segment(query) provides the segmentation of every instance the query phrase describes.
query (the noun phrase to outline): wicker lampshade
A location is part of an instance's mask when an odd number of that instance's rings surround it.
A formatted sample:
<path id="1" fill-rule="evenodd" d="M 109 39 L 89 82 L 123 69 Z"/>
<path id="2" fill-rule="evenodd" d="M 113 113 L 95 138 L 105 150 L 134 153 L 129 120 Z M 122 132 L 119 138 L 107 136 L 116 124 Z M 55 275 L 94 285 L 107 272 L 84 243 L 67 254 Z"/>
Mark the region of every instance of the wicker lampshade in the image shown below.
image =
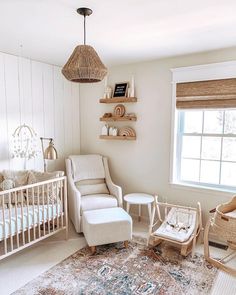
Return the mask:
<path id="1" fill-rule="evenodd" d="M 63 67 L 62 72 L 66 79 L 73 82 L 86 83 L 99 82 L 105 77 L 107 73 L 107 69 L 104 65 L 96 52 L 92 46 L 86 45 L 78 45 L 74 50 L 72 54 L 67 62 Z"/>

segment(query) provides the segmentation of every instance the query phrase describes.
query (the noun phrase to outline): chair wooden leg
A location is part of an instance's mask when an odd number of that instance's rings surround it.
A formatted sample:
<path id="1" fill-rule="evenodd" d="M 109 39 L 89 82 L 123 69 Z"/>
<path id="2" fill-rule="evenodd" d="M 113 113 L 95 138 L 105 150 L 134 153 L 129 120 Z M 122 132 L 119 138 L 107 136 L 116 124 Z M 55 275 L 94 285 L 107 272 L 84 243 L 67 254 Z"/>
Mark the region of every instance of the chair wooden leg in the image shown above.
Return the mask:
<path id="1" fill-rule="evenodd" d="M 150 242 L 150 246 L 154 247 L 160 245 L 158 244 L 162 243 L 163 240 L 162 239 L 154 238 L 153 237 L 151 244 Z"/>
<path id="2" fill-rule="evenodd" d="M 125 243 L 124 244 L 125 248 L 128 248 L 128 244 L 129 244 L 127 240 L 123 242 Z"/>
<path id="3" fill-rule="evenodd" d="M 90 247 L 92 255 L 94 255 L 96 252 L 96 246 L 92 246 Z"/>
<path id="4" fill-rule="evenodd" d="M 185 245 L 181 247 L 181 255 L 186 256 L 188 255 L 188 246 L 190 245 Z"/>

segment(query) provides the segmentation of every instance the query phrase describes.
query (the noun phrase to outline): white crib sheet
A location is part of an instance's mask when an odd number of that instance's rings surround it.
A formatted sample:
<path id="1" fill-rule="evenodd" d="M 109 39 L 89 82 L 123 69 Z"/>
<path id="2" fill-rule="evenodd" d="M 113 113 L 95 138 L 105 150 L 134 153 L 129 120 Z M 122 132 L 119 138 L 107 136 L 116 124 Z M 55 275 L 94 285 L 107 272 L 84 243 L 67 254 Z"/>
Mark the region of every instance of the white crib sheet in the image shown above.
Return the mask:
<path id="1" fill-rule="evenodd" d="M 17 223 L 16 220 L 15 208 L 13 207 L 12 206 L 11 215 L 11 226 L 10 223 L 10 218 L 9 209 L 5 209 L 5 236 L 7 237 L 10 235 L 15 235 L 17 231 L 17 225 L 18 227 L 18 232 L 22 231 L 22 226 L 24 231 L 33 226 L 33 224 L 37 225 L 39 221 L 40 223 L 44 220 L 52 219 L 52 218 L 57 216 L 57 212 L 58 212 L 58 216 L 60 216 L 61 209 L 61 205 L 59 203 L 58 206 L 50 204 L 48 207 L 45 204 L 44 209 L 42 205 L 40 205 L 38 211 L 38 206 L 35 206 L 33 211 L 33 206 L 29 206 L 29 216 L 27 213 L 27 207 L 23 207 L 23 217 L 22 219 L 21 209 L 19 206 L 17 209 Z M 0 240 L 4 240 L 4 229 L 3 216 L 3 212 L 4 211 L 0 210 Z M 39 215 L 38 213 L 39 210 Z"/>

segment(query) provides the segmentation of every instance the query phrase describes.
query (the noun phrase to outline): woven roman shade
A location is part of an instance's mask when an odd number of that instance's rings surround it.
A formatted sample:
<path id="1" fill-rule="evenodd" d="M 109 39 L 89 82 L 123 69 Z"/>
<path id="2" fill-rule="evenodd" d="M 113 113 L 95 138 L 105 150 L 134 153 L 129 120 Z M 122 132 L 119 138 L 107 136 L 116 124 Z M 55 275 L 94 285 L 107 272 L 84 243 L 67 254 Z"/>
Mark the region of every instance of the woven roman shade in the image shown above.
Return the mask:
<path id="1" fill-rule="evenodd" d="M 229 79 L 213 80 L 181 83 L 177 83 L 176 88 L 176 107 L 179 109 L 186 109 L 209 108 L 236 108 L 236 78 L 231 78 Z"/>

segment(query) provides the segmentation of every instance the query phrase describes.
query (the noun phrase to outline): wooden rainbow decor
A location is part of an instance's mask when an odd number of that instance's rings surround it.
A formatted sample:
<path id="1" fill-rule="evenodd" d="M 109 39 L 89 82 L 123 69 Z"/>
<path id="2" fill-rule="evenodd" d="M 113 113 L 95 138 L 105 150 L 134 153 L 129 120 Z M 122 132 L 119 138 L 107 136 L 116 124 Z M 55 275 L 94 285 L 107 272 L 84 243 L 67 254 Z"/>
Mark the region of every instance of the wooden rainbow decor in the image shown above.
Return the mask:
<path id="1" fill-rule="evenodd" d="M 136 135 L 135 130 L 133 128 L 129 127 L 124 127 L 120 129 L 119 132 L 119 136 L 130 137 L 135 137 Z"/>
<path id="2" fill-rule="evenodd" d="M 122 104 L 118 104 L 114 109 L 114 116 L 117 117 L 123 117 L 125 114 L 125 106 Z"/>

